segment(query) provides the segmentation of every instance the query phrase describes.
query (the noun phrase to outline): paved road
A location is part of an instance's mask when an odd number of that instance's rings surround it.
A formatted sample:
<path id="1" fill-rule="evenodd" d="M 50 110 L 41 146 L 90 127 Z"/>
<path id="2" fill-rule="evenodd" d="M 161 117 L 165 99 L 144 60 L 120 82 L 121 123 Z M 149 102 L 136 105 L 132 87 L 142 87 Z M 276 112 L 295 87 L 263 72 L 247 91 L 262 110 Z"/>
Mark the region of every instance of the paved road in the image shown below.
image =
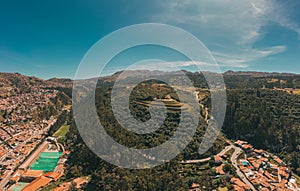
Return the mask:
<path id="1" fill-rule="evenodd" d="M 44 142 L 40 144 L 38 148 L 20 165 L 19 169 L 27 169 L 35 159 L 39 156 L 41 152 L 45 150 L 45 147 L 46 149 L 49 143 L 46 141 L 44 141 Z"/>
<path id="2" fill-rule="evenodd" d="M 0 189 L 3 190 L 4 190 L 5 187 L 9 181 L 11 176 L 13 173 L 12 169 L 1 181 L 0 184 Z"/>
<path id="3" fill-rule="evenodd" d="M 237 174 L 241 179 L 243 182 L 250 186 L 250 187 L 253 191 L 257 191 L 256 190 L 252 184 L 240 170 L 238 167 L 237 159 L 240 154 L 242 153 L 242 149 L 233 145 L 232 145 L 235 150 L 231 158 L 231 162 L 236 169 Z"/>
<path id="4" fill-rule="evenodd" d="M 212 157 L 208 157 L 208 158 L 199 159 L 191 160 L 182 161 L 181 163 L 183 164 L 187 164 L 200 163 L 206 162 L 212 159 L 210 158 Z M 216 155 L 222 156 L 226 153 L 231 149 L 233 148 L 234 150 L 235 146 L 231 144 L 232 145 L 227 146 L 219 153 Z"/>
<path id="5" fill-rule="evenodd" d="M 203 105 L 205 104 L 200 103 L 199 104 L 201 108 L 201 109 L 205 111 L 205 120 L 208 125 L 209 122 L 209 115 L 208 108 Z"/>
<path id="6" fill-rule="evenodd" d="M 230 149 L 235 149 L 235 146 L 231 144 L 230 145 L 225 147 L 218 155 L 221 156 L 225 155 Z"/>
<path id="7" fill-rule="evenodd" d="M 210 157 L 202 159 L 191 160 L 188 160 L 180 162 L 182 164 L 190 164 L 199 163 L 203 163 L 208 161 L 212 158 Z"/>

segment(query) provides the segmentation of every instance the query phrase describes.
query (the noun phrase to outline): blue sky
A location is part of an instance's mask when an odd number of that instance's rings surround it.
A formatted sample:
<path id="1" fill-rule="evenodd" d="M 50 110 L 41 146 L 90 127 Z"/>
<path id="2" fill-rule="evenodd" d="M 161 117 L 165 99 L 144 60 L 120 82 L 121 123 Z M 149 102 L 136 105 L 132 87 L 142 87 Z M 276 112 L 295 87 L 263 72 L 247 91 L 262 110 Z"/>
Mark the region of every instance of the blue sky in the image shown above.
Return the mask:
<path id="1" fill-rule="evenodd" d="M 178 0 L 169 1 L 153 0 L 142 1 L 138 0 L 83 1 L 73 0 L 60 1 L 56 0 L 46 0 L 42 1 L 32 0 L 25 1 L 0 1 L 0 72 L 17 72 L 42 78 L 61 77 L 73 78 L 80 61 L 91 46 L 104 36 L 118 29 L 129 25 L 147 22 L 152 22 L 170 24 L 185 29 L 200 39 L 211 51 L 223 71 L 230 70 L 245 70 L 287 72 L 300 73 L 300 1 L 296 0 L 189 0 L 182 1 Z M 129 51 L 126 62 L 136 54 L 155 53 L 154 50 L 147 51 L 140 49 L 133 54 Z M 173 61 L 184 61 L 175 55 Z"/>

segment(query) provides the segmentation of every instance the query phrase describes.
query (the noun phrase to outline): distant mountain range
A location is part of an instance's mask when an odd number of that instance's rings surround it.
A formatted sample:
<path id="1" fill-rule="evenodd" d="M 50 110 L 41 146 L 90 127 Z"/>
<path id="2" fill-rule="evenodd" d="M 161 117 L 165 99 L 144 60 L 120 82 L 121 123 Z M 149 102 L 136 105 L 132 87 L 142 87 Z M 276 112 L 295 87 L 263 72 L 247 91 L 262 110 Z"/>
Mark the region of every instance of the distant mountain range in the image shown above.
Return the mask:
<path id="1" fill-rule="evenodd" d="M 44 80 L 33 76 L 27 76 L 17 73 L 0 73 L 0 87 L 4 87 L 8 86 L 17 87 L 27 86 L 28 87 L 36 86 L 55 87 L 59 86 L 62 87 L 71 87 L 72 83 L 72 80 L 68 79 L 63 79 L 53 78 L 48 80 Z"/>
<path id="2" fill-rule="evenodd" d="M 227 75 L 240 75 L 256 77 L 274 77 L 291 76 L 299 76 L 300 74 L 286 73 L 270 72 L 263 72 L 247 71 L 233 71 L 229 70 L 222 74 Z"/>
<path id="3" fill-rule="evenodd" d="M 60 86 L 71 87 L 73 80 L 68 78 L 53 78 L 46 80 L 36 77 L 23 75 L 19 73 L 0 73 L 0 86 L 13 85 L 30 85 L 53 86 Z M 232 71 L 230 70 L 223 73 L 223 76 L 247 76 L 256 78 L 265 77 L 291 77 L 300 76 L 300 74 L 289 73 L 267 72 L 244 71 Z M 142 76 L 150 73 L 152 76 L 170 74 L 168 75 L 178 74 L 178 71 L 167 72 L 156 70 L 152 71 L 146 70 L 130 70 L 126 71 L 126 75 L 122 75 L 123 78 L 126 78 L 128 76 L 134 76 L 132 75 Z M 123 71 L 119 71 L 109 76 L 99 77 L 99 80 L 106 82 L 111 82 L 116 80 Z M 196 73 L 184 70 L 182 71 L 189 75 L 196 74 Z M 88 80 L 90 79 L 85 79 Z"/>

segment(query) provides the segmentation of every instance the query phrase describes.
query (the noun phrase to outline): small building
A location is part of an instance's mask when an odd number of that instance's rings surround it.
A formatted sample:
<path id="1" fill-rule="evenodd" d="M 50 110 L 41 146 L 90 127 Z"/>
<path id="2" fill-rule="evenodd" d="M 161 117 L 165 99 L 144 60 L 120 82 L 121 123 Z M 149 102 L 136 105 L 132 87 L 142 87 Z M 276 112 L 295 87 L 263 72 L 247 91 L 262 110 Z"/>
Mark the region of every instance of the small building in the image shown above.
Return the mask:
<path id="1" fill-rule="evenodd" d="M 193 183 L 189 190 L 190 191 L 200 191 L 200 185 L 197 183 Z"/>
<path id="2" fill-rule="evenodd" d="M 48 172 L 43 175 L 43 176 L 53 179 L 55 181 L 59 179 L 63 174 L 62 174 L 55 172 Z"/>
<path id="3" fill-rule="evenodd" d="M 220 175 L 224 175 L 227 174 L 223 171 L 223 167 L 226 165 L 224 164 L 221 165 L 217 167 L 216 168 L 216 173 Z"/>
<path id="4" fill-rule="evenodd" d="M 20 179 L 22 183 L 23 182 L 30 182 L 37 178 L 42 176 L 43 175 L 43 171 L 41 170 L 27 170 L 26 172 L 22 174 Z"/>
<path id="5" fill-rule="evenodd" d="M 243 149 L 247 151 L 248 149 L 248 151 L 254 148 L 253 147 L 253 146 L 249 144 L 244 144 L 242 147 Z"/>
<path id="6" fill-rule="evenodd" d="M 216 165 L 218 165 L 222 164 L 222 159 L 219 155 L 215 155 L 214 157 L 214 161 Z"/>
<path id="7" fill-rule="evenodd" d="M 25 172 L 21 170 L 17 170 L 11 177 L 9 182 L 11 183 L 15 183 L 19 181 L 21 177 L 21 175 Z"/>
<path id="8" fill-rule="evenodd" d="M 254 149 L 254 151 L 256 154 L 263 155 L 264 151 L 265 150 L 259 149 Z"/>
<path id="9" fill-rule="evenodd" d="M 234 184 L 235 191 L 236 190 L 251 191 L 251 190 L 250 186 L 244 183 L 244 181 L 243 183 L 241 179 L 237 178 L 231 178 L 230 182 Z"/>
<path id="10" fill-rule="evenodd" d="M 241 146 L 248 143 L 248 142 L 240 140 L 237 140 L 234 144 L 237 146 Z"/>
<path id="11" fill-rule="evenodd" d="M 51 179 L 43 176 L 42 176 L 38 178 L 33 181 L 21 190 L 24 191 L 31 191 L 38 190 L 44 187 L 49 183 L 51 182 Z"/>

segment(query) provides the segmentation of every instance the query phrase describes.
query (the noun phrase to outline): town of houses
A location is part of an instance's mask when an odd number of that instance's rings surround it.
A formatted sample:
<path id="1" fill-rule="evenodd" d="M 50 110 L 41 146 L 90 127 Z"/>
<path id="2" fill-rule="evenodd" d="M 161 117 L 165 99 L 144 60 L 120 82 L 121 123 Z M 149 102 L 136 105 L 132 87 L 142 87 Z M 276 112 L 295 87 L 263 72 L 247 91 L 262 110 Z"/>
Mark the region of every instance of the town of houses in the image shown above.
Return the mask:
<path id="1" fill-rule="evenodd" d="M 27 161 L 35 150 L 39 147 L 44 144 L 44 140 L 48 133 L 50 126 L 56 122 L 56 116 L 48 116 L 42 119 L 38 114 L 49 105 L 53 99 L 57 97 L 58 91 L 54 89 L 46 89 L 39 87 L 31 87 L 29 93 L 19 91 L 18 88 L 2 87 L 5 86 L 2 81 L 0 95 L 1 96 L 0 103 L 0 178 L 0 189 L 6 190 L 8 185 L 17 181 L 25 174 L 31 172 L 27 165 L 26 169 L 20 169 L 20 166 Z M 42 151 L 49 150 L 52 144 L 46 143 Z M 31 162 L 30 160 L 28 165 L 33 163 L 35 156 Z"/>
<path id="2" fill-rule="evenodd" d="M 290 169 L 279 157 L 261 149 L 256 149 L 248 143 L 244 141 L 239 140 L 234 143 L 239 147 L 242 148 L 245 153 L 245 158 L 239 159 L 239 166 L 240 170 L 244 173 L 249 181 L 254 185 L 255 185 L 264 191 L 271 190 L 284 190 L 288 191 L 299 190 L 296 183 L 296 179 L 293 175 Z"/>
<path id="3" fill-rule="evenodd" d="M 231 161 L 229 161 L 225 154 L 225 153 L 216 155 L 214 158 L 215 162 L 217 165 L 216 169 L 216 173 L 219 177 L 226 174 L 223 169 L 225 164 L 228 163 L 234 164 L 235 162 L 237 163 L 236 168 L 236 172 L 242 172 L 236 176 L 238 177 L 232 177 L 230 181 L 234 186 L 234 190 L 241 191 L 248 191 L 255 190 L 268 191 L 272 190 L 281 191 L 295 191 L 300 190 L 298 181 L 293 174 L 288 165 L 283 162 L 279 157 L 261 149 L 257 149 L 247 142 L 242 140 L 238 140 L 233 143 L 229 142 L 230 144 L 226 150 L 232 149 L 238 152 L 232 152 Z"/>

